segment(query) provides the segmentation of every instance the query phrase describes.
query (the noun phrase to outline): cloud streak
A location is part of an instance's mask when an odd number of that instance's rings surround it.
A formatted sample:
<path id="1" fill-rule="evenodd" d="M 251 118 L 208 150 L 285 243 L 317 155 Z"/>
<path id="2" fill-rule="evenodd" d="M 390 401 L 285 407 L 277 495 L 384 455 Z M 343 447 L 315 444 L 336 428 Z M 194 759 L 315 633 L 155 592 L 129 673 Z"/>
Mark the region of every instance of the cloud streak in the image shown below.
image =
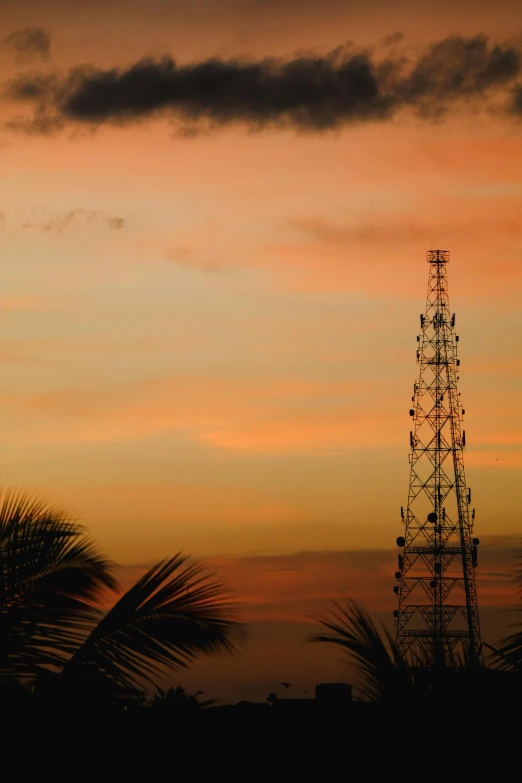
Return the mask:
<path id="1" fill-rule="evenodd" d="M 521 52 L 516 46 L 491 43 L 485 34 L 472 37 L 452 36 L 433 43 L 414 59 L 394 50 L 357 50 L 350 44 L 340 46 L 324 55 L 301 55 L 287 60 L 267 58 L 256 61 L 212 58 L 201 62 L 179 65 L 169 56 L 159 60 L 142 59 L 127 68 L 103 70 L 88 66 L 75 67 L 65 75 L 37 73 L 20 74 L 9 84 L 8 95 L 12 99 L 35 105 L 32 117 L 13 120 L 11 126 L 31 132 L 48 133 L 69 124 L 100 125 L 107 123 L 129 124 L 159 116 L 167 116 L 177 121 L 180 129 L 189 132 L 241 123 L 256 131 L 271 126 L 307 132 L 319 132 L 361 122 L 391 120 L 400 110 L 409 109 L 422 119 L 439 119 L 460 102 L 475 102 L 480 108 L 494 108 L 501 100 L 503 112 L 522 115 L 522 101 L 516 81 L 521 72 Z"/>
<path id="2" fill-rule="evenodd" d="M 231 584 L 246 610 L 249 621 L 278 620 L 289 622 L 303 621 L 326 606 L 329 601 L 345 596 L 350 596 L 363 603 L 373 612 L 390 612 L 396 605 L 392 589 L 396 558 L 396 549 L 373 549 L 302 551 L 290 553 L 267 553 L 238 556 L 212 556 L 203 558 L 209 569 Z M 515 536 L 482 536 L 477 574 L 481 605 L 504 610 L 516 604 L 516 593 L 513 578 L 519 542 Z M 123 583 L 130 584 L 147 570 L 146 566 L 135 565 L 121 569 Z"/>
<path id="3" fill-rule="evenodd" d="M 36 229 L 45 232 L 53 232 L 62 233 L 73 226 L 83 223 L 89 223 L 100 222 L 104 223 L 110 228 L 114 230 L 125 228 L 125 219 L 120 217 L 113 217 L 97 210 L 76 209 L 71 211 L 65 215 L 46 221 L 27 223 L 23 224 L 22 228 L 27 229 Z"/>

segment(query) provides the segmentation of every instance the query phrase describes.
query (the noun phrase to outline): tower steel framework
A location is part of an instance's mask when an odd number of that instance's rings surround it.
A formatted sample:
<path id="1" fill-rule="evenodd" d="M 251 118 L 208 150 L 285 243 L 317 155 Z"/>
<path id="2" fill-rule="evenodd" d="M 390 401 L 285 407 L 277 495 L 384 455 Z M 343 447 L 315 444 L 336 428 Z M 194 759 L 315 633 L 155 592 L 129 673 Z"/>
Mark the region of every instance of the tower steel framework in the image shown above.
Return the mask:
<path id="1" fill-rule="evenodd" d="M 471 662 L 479 662 L 481 643 L 475 580 L 479 539 L 473 537 L 475 510 L 470 511 L 471 490 L 466 487 L 463 453 L 466 443 L 465 432 L 460 428 L 464 415 L 457 386 L 460 361 L 457 356 L 459 337 L 454 334 L 455 316 L 450 314 L 447 280 L 448 250 L 432 250 L 427 253 L 429 276 L 425 313 L 420 316 L 421 333 L 417 338 L 418 377 L 414 385 L 410 415 L 413 420 L 413 429 L 410 433 L 410 482 L 407 508 L 400 511 L 405 527 L 404 534 L 396 540 L 399 547 L 396 593 L 398 597 L 398 608 L 395 612 L 398 650 L 404 655 L 415 646 L 421 647 L 431 665 L 447 665 L 458 648 L 468 654 Z"/>

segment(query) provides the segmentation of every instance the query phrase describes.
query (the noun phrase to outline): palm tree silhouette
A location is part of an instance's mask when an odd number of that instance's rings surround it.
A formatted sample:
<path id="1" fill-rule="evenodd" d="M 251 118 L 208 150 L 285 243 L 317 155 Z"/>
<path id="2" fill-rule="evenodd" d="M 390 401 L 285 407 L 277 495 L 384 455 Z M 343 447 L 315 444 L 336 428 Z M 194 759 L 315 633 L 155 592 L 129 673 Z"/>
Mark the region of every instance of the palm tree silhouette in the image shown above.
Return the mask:
<path id="1" fill-rule="evenodd" d="M 95 616 L 93 603 L 102 590 L 113 590 L 117 586 L 108 562 L 82 534 L 80 527 L 70 521 L 63 512 L 25 493 L 8 490 L 0 494 L 0 676 L 34 677 L 48 667 L 62 667 L 83 640 Z"/>
<path id="2" fill-rule="evenodd" d="M 477 667 L 464 648 L 457 648 L 451 652 L 443 666 L 431 666 L 427 656 L 420 647 L 413 648 L 405 655 L 400 652 L 394 638 L 384 626 L 377 626 L 364 608 L 348 598 L 344 601 L 333 601 L 330 614 L 316 618 L 324 630 L 309 637 L 307 641 L 333 644 L 343 650 L 354 668 L 358 686 L 365 700 L 393 705 L 408 702 L 413 705 L 434 707 L 438 704 L 465 704 L 478 707 L 483 706 L 486 698 L 496 700 L 508 694 L 514 683 L 509 684 L 498 677 L 502 664 L 501 657 L 510 664 L 511 671 L 518 666 L 518 671 L 522 671 L 520 652 L 522 648 L 522 627 L 505 641 L 505 647 L 500 646 L 497 658 L 497 672 L 483 664 Z M 522 583 L 522 572 L 518 578 Z M 512 654 L 515 650 L 519 657 Z"/>
<path id="3" fill-rule="evenodd" d="M 349 598 L 342 601 L 332 601 L 330 614 L 313 618 L 324 628 L 322 632 L 311 635 L 306 641 L 332 644 L 341 648 L 355 668 L 358 688 L 367 700 L 383 702 L 396 699 L 399 694 L 403 700 L 409 696 L 418 698 L 421 690 L 427 689 L 427 669 L 423 656 L 419 651 L 413 650 L 406 657 L 400 654 L 394 639 L 390 633 L 384 626 L 378 627 L 364 608 Z"/>
<path id="4" fill-rule="evenodd" d="M 120 592 L 111 564 L 84 535 L 83 529 L 61 511 L 23 492 L 8 490 L 0 494 L 0 678 L 23 682 L 37 678 L 55 688 L 59 682 L 64 691 L 83 683 L 91 691 L 137 690 L 147 683 L 161 681 L 169 670 L 188 666 L 198 654 L 236 653 L 240 645 L 244 630 L 225 585 L 212 579 L 200 565 L 179 554 L 154 566 L 120 597 L 108 611 L 104 607 L 108 597 Z"/>
<path id="5" fill-rule="evenodd" d="M 501 670 L 515 672 L 522 674 L 522 621 L 511 626 L 516 630 L 499 641 L 494 647 L 487 645 L 492 653 L 492 659 L 496 667 Z M 517 589 L 518 597 L 521 602 L 518 610 L 522 612 L 522 554 L 517 557 L 519 562 L 514 574 L 514 581 Z"/>

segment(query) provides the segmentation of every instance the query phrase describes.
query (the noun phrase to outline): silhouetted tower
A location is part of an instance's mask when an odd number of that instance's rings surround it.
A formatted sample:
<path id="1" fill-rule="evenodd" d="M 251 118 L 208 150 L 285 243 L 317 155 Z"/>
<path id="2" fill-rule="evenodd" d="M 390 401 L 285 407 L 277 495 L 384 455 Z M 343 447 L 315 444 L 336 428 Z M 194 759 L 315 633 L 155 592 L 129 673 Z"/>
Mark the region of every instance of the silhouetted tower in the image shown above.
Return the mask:
<path id="1" fill-rule="evenodd" d="M 446 270 L 450 252 L 442 250 L 428 251 L 429 277 L 425 314 L 420 316 L 421 334 L 417 338 L 418 378 L 414 385 L 411 413 L 414 429 L 410 433 L 410 483 L 407 509 L 400 508 L 406 531 L 396 541 L 402 551 L 398 556 L 397 585 L 393 590 L 398 594 L 399 604 L 395 613 L 398 647 L 403 654 L 417 644 L 422 647 L 432 665 L 445 665 L 459 647 L 469 654 L 471 663 L 480 660 L 480 632 L 474 570 L 477 564 L 478 539 L 472 537 L 475 511 L 470 514 L 471 490 L 466 487 L 463 454 L 466 441 L 461 425 L 464 415 L 457 386 L 460 361 L 457 357 L 459 337 L 454 334 L 455 316 L 450 314 Z"/>

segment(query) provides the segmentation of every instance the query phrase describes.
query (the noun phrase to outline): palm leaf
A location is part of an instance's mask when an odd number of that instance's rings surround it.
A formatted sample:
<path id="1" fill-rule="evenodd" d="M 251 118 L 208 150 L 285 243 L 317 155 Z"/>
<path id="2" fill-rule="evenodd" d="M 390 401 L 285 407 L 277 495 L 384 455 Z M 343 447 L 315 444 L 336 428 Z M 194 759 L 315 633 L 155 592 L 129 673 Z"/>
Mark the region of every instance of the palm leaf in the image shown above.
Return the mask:
<path id="1" fill-rule="evenodd" d="M 515 630 L 495 644 L 495 647 L 488 646 L 492 653 L 492 659 L 496 667 L 504 670 L 522 672 L 522 621 L 511 626 Z M 514 575 L 514 582 L 516 586 L 519 599 L 522 600 L 522 555 L 518 554 L 517 558 L 518 562 Z"/>
<path id="2" fill-rule="evenodd" d="M 497 644 L 492 657 L 492 661 L 497 668 L 509 671 L 513 671 L 522 672 L 522 626 L 517 626 L 517 630 L 513 633 L 505 637 Z"/>
<path id="3" fill-rule="evenodd" d="M 92 604 L 102 590 L 115 588 L 115 579 L 110 575 L 109 564 L 83 535 L 82 528 L 61 511 L 26 493 L 8 489 L 0 495 L 0 675 L 24 677 L 35 676 L 44 667 L 62 665 L 90 631 L 97 616 Z"/>
<path id="4" fill-rule="evenodd" d="M 215 654 L 236 652 L 244 631 L 224 585 L 209 578 L 200 565 L 187 563 L 187 558 L 179 554 L 154 566 L 132 587 L 126 592 L 103 618 L 64 668 L 63 675 L 72 678 L 104 677 L 125 688 L 139 687 L 144 679 L 154 683 L 165 676 L 166 671 L 188 666 L 199 653 Z"/>
<path id="5" fill-rule="evenodd" d="M 344 651 L 357 672 L 359 688 L 373 701 L 382 700 L 396 694 L 412 688 L 423 666 L 423 662 L 420 656 L 413 653 L 407 659 L 399 653 L 396 644 L 390 633 L 384 626 L 378 628 L 365 609 L 349 598 L 342 602 L 334 601 L 330 614 L 326 616 L 313 618 L 325 629 L 322 633 L 315 633 L 307 639 L 308 642 L 333 644 Z"/>

